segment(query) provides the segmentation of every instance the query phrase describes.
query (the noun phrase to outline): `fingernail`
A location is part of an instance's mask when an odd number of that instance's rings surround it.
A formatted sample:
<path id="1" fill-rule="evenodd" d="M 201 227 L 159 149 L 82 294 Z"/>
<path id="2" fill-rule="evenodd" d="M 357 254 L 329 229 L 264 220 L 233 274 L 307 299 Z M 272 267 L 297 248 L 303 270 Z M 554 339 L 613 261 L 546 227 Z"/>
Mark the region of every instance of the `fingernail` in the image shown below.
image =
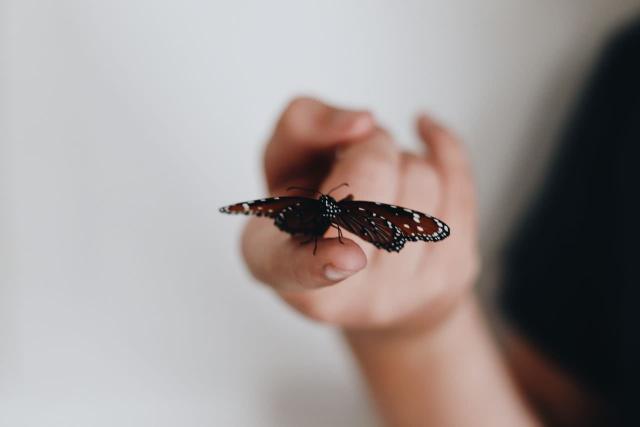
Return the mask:
<path id="1" fill-rule="evenodd" d="M 337 281 L 342 280 L 352 275 L 355 272 L 339 269 L 334 266 L 330 264 L 324 267 L 324 274 L 327 279 L 331 281 Z"/>
<path id="2" fill-rule="evenodd" d="M 344 111 L 337 111 L 331 119 L 331 125 L 334 129 L 339 130 L 347 131 L 350 133 L 360 133 L 366 131 L 372 127 L 372 121 L 370 116 L 364 113 Z"/>

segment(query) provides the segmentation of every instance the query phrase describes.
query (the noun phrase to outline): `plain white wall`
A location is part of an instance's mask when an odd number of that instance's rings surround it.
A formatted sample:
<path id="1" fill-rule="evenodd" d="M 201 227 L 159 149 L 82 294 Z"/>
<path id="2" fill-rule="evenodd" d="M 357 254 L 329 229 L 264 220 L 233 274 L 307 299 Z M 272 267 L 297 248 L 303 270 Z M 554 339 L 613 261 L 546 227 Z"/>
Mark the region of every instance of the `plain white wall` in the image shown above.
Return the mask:
<path id="1" fill-rule="evenodd" d="M 292 426 L 363 426 L 375 423 L 350 357 L 332 331 L 301 319 L 248 277 L 239 258 L 237 241 L 243 219 L 218 215 L 219 205 L 262 196 L 260 150 L 277 114 L 288 98 L 297 93 L 313 94 L 343 105 L 371 108 L 407 148 L 416 144 L 411 120 L 419 109 L 429 109 L 456 129 L 470 146 L 477 174 L 481 206 L 483 247 L 491 271 L 494 255 L 541 174 L 556 133 L 603 37 L 635 9 L 636 0 L 450 1 L 244 1 L 13 1 L 3 2 L 0 84 L 0 424 L 15 426 L 173 426 L 177 425 Z"/>

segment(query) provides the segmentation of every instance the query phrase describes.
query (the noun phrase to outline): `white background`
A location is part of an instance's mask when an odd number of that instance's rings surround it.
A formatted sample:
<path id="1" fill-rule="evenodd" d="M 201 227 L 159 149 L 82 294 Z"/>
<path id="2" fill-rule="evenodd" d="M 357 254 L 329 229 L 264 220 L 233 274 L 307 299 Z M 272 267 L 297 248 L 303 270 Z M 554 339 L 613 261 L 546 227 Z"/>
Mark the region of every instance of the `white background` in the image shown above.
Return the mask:
<path id="1" fill-rule="evenodd" d="M 541 175 L 558 130 L 604 36 L 635 9 L 636 0 L 348 1 L 40 1 L 10 0 L 0 4 L 0 308 L 0 424 L 10 426 L 367 426 L 375 422 L 352 362 L 335 333 L 299 318 L 248 277 L 239 258 L 237 240 L 243 219 L 217 214 L 222 204 L 263 196 L 260 165 L 261 147 L 280 109 L 292 94 L 307 93 L 350 106 L 371 108 L 407 148 L 416 144 L 411 121 L 418 109 L 428 109 L 451 125 L 469 144 L 477 174 L 481 206 L 483 247 L 490 273 L 496 252 Z"/>

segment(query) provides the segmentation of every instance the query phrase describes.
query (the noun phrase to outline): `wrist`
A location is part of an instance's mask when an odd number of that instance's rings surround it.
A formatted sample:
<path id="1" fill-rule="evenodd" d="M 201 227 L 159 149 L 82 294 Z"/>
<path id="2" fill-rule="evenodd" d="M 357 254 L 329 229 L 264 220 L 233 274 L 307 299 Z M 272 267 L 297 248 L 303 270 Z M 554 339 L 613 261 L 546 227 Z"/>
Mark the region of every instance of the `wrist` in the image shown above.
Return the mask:
<path id="1" fill-rule="evenodd" d="M 345 333 L 353 354 L 368 385 L 372 397 L 383 419 L 390 425 L 414 425 L 417 420 L 430 425 L 537 425 L 535 415 L 529 408 L 514 383 L 491 334 L 476 297 L 470 293 L 436 326 L 411 334 L 386 333 L 366 331 L 350 331 Z"/>
<path id="2" fill-rule="evenodd" d="M 371 345 L 410 342 L 416 340 L 423 342 L 447 334 L 464 319 L 478 315 L 478 302 L 475 293 L 470 289 L 462 294 L 454 297 L 450 296 L 435 304 L 429 304 L 429 307 L 419 311 L 393 324 L 368 328 L 343 328 L 342 331 L 344 336 L 351 345 Z"/>

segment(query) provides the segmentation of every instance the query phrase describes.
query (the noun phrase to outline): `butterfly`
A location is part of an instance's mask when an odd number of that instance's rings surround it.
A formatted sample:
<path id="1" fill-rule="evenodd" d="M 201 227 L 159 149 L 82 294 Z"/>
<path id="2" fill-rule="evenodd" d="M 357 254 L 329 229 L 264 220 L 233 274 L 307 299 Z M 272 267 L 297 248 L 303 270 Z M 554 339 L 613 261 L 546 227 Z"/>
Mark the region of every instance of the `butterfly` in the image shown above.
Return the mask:
<path id="1" fill-rule="evenodd" d="M 279 229 L 292 235 L 303 235 L 309 239 L 301 243 L 314 242 L 314 256 L 317 249 L 317 239 L 323 236 L 330 227 L 338 229 L 339 242 L 342 242 L 342 228 L 379 248 L 391 252 L 399 252 L 407 241 L 441 241 L 450 235 L 450 227 L 439 219 L 408 208 L 377 202 L 354 200 L 351 194 L 339 201 L 329 195 L 334 191 L 349 184 L 343 183 L 324 194 L 316 190 L 290 186 L 288 190 L 301 190 L 318 194 L 318 198 L 295 196 L 286 196 L 266 198 L 238 203 L 220 208 L 221 213 L 263 216 L 275 219 L 274 223 Z"/>

